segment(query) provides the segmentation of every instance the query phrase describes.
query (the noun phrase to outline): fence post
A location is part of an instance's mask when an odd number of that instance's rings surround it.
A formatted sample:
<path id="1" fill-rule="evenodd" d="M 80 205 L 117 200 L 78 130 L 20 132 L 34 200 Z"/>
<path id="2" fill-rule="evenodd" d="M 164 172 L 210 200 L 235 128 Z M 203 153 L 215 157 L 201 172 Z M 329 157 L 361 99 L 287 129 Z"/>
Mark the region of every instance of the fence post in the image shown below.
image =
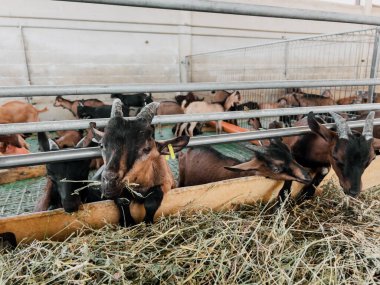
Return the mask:
<path id="1" fill-rule="evenodd" d="M 24 38 L 23 29 L 23 28 L 20 24 L 19 28 L 20 32 L 20 38 L 23 51 L 25 68 L 25 72 L 27 77 L 28 84 L 30 87 L 31 83 L 31 80 L 29 66 L 27 54 Z M 32 102 L 32 97 L 26 97 L 27 102 L 30 103 Z"/>
<path id="2" fill-rule="evenodd" d="M 376 32 L 375 34 L 373 52 L 371 66 L 370 77 L 371 79 L 377 77 L 378 66 L 379 58 L 379 54 L 380 48 L 379 50 L 380 33 L 380 29 L 378 28 L 376 28 Z M 368 96 L 369 102 L 373 103 L 374 101 L 374 94 L 375 86 L 371 85 L 372 86 L 369 86 Z"/>
<path id="3" fill-rule="evenodd" d="M 288 65 L 289 49 L 289 42 L 285 42 L 284 55 L 284 79 L 287 80 L 287 73 Z"/>

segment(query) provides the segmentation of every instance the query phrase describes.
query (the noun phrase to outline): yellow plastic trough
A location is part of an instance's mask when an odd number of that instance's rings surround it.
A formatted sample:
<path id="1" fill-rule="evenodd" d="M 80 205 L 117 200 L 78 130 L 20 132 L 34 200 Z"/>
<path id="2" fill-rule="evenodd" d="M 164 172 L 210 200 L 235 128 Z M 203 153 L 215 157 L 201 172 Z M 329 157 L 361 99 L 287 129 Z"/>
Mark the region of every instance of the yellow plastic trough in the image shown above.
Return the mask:
<path id="1" fill-rule="evenodd" d="M 218 211 L 230 209 L 236 205 L 245 204 L 253 204 L 259 200 L 268 201 L 276 197 L 284 182 L 258 177 L 247 177 L 229 180 L 197 186 L 173 189 L 166 195 L 161 205 L 156 214 L 155 218 L 176 214 L 180 212 L 190 212 L 208 209 Z M 35 240 L 42 240 L 47 239 L 58 240 L 62 240 L 79 229 L 84 227 L 90 227 L 96 229 L 100 228 L 107 224 L 117 224 L 119 217 L 118 210 L 112 201 L 104 201 L 85 205 L 76 213 L 72 214 L 68 214 L 60 210 L 27 214 L 3 218 L 0 218 L 0 234 L 9 233 L 14 234 L 17 243 L 22 242 L 29 243 Z M 380 176 L 378 174 L 380 167 L 380 158 L 376 158 L 367 169 L 362 178 L 364 190 L 375 186 L 380 185 Z M 333 180 L 338 185 L 337 178 L 332 170 L 326 177 L 321 185 Z M 293 193 L 296 193 L 303 186 L 298 183 L 293 183 Z"/>

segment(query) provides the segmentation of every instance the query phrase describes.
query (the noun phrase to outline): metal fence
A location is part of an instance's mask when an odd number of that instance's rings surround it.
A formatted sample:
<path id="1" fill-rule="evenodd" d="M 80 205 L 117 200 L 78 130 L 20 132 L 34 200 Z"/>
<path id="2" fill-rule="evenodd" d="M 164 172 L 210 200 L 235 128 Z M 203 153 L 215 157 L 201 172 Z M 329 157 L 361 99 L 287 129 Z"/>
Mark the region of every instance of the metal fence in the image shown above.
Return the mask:
<path id="1" fill-rule="evenodd" d="M 188 78 L 190 82 L 252 81 L 261 80 L 305 80 L 328 79 L 357 79 L 374 78 L 376 74 L 371 74 L 371 67 L 375 70 L 378 63 L 374 42 L 378 42 L 378 28 L 338 34 L 319 36 L 259 45 L 243 48 L 188 56 Z M 248 95 L 274 95 L 276 91 L 269 89 L 264 92 L 260 90 L 258 94 L 255 90 L 243 91 Z M 345 94 L 352 91 L 350 87 L 344 87 L 338 89 Z M 257 100 L 268 100 L 268 96 L 256 96 Z"/>
<path id="2" fill-rule="evenodd" d="M 380 28 L 373 28 L 351 32 L 309 37 L 301 39 L 289 40 L 222 51 L 187 56 L 188 72 L 188 82 L 258 81 L 263 80 L 316 80 L 339 79 L 365 79 L 378 77 L 379 48 L 378 50 Z M 271 89 L 261 90 L 253 89 L 241 91 L 244 101 L 254 101 L 260 103 L 269 103 L 276 102 L 278 98 L 286 93 L 286 89 Z M 359 94 L 366 94 L 366 98 L 376 89 L 368 86 L 349 86 L 337 87 L 333 86 L 329 88 L 335 100 Z M 318 88 L 302 88 L 303 92 L 313 94 L 322 94 L 326 87 Z"/>

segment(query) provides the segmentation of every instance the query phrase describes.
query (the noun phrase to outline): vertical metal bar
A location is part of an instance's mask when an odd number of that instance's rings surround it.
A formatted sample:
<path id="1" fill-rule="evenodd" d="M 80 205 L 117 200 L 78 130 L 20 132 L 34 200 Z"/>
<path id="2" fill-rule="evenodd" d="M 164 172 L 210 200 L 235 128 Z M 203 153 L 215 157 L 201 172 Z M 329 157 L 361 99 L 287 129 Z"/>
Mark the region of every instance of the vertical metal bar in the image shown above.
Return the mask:
<path id="1" fill-rule="evenodd" d="M 191 69 L 190 62 L 191 56 L 186 56 L 184 61 L 186 73 L 186 83 L 188 82 L 192 82 L 191 73 Z"/>
<path id="2" fill-rule="evenodd" d="M 284 54 L 284 79 L 287 80 L 287 73 L 288 65 L 289 49 L 289 42 L 287 42 L 285 43 Z"/>
<path id="3" fill-rule="evenodd" d="M 24 60 L 25 67 L 25 71 L 27 78 L 27 82 L 29 86 L 32 85 L 31 82 L 30 72 L 28 60 L 25 43 L 24 40 L 23 28 L 20 24 L 19 28 L 20 32 L 20 38 L 23 50 Z M 32 97 L 25 97 L 28 103 L 31 103 L 32 101 Z"/>
<path id="4" fill-rule="evenodd" d="M 376 33 L 375 33 L 373 50 L 371 67 L 370 76 L 370 78 L 376 78 L 378 69 L 379 53 L 380 30 L 379 28 L 376 28 Z M 375 86 L 371 85 L 373 86 L 369 86 L 369 93 L 368 91 L 369 98 L 369 102 L 373 102 L 374 96 L 373 97 L 374 94 Z"/>

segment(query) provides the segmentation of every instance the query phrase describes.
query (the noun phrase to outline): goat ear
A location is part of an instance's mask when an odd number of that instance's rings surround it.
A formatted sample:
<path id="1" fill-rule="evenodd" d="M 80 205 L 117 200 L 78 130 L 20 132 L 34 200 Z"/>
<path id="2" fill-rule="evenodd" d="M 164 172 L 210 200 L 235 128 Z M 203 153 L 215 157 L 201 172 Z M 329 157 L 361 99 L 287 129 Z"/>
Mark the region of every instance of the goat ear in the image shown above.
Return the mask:
<path id="1" fill-rule="evenodd" d="M 255 158 L 252 158 L 250 161 L 239 164 L 234 166 L 228 167 L 224 167 L 225 169 L 236 172 L 249 171 L 255 170 L 259 169 L 262 165 L 262 162 Z"/>
<path id="2" fill-rule="evenodd" d="M 333 139 L 334 135 L 334 132 L 331 131 L 324 126 L 317 122 L 317 121 L 313 112 L 310 112 L 307 119 L 309 127 L 311 130 L 313 132 L 322 137 L 325 141 L 329 142 Z"/>
<path id="3" fill-rule="evenodd" d="M 172 145 L 174 152 L 177 152 L 181 150 L 185 147 L 186 147 L 189 142 L 190 138 L 189 136 L 179 136 L 181 137 L 176 137 L 176 138 L 161 142 L 157 142 L 156 140 L 156 145 L 158 150 L 160 154 L 165 154 L 163 155 L 170 154 L 169 148 L 169 144 Z"/>

